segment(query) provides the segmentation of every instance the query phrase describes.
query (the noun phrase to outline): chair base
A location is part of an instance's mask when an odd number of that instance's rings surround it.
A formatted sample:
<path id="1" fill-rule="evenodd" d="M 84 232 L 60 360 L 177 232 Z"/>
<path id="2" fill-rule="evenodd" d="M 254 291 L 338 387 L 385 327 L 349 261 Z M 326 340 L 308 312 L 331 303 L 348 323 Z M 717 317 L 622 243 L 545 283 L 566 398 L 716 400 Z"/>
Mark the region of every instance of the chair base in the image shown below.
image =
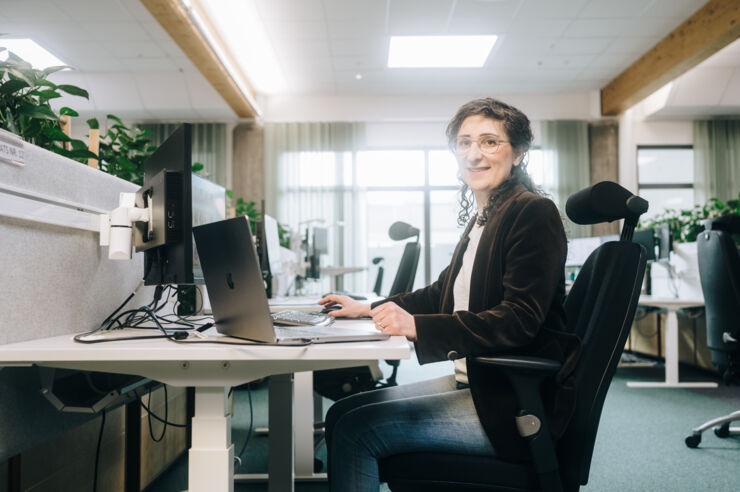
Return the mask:
<path id="1" fill-rule="evenodd" d="M 728 437 L 732 435 L 740 435 L 740 427 L 731 427 L 730 422 L 740 421 L 740 411 L 737 411 L 730 414 L 713 419 L 692 430 L 692 434 L 686 437 L 685 442 L 688 447 L 695 448 L 700 444 L 702 433 L 710 428 L 715 428 L 714 431 L 716 436 L 722 438 Z"/>

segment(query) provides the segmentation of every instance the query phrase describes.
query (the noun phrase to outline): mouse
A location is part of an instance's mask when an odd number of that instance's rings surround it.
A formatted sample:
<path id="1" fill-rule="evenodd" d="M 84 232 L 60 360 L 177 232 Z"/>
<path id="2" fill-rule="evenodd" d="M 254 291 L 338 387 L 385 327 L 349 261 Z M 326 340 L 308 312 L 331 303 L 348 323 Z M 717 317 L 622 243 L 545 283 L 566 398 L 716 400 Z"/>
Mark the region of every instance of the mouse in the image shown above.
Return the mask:
<path id="1" fill-rule="evenodd" d="M 343 307 L 339 304 L 335 304 L 330 306 L 326 306 L 319 312 L 326 314 L 330 312 L 338 310 L 342 308 Z"/>

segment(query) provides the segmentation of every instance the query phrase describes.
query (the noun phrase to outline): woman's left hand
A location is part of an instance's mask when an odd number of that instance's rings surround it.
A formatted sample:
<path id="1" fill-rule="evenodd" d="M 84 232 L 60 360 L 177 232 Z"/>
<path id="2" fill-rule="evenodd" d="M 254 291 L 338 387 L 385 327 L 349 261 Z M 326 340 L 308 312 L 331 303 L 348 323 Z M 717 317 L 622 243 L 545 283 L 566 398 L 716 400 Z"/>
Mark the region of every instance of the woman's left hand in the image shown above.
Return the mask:
<path id="1" fill-rule="evenodd" d="M 409 340 L 414 341 L 418 338 L 415 326 L 415 321 L 413 316 L 393 302 L 386 302 L 369 311 L 373 321 L 381 332 L 393 335 L 399 335 L 404 336 Z"/>

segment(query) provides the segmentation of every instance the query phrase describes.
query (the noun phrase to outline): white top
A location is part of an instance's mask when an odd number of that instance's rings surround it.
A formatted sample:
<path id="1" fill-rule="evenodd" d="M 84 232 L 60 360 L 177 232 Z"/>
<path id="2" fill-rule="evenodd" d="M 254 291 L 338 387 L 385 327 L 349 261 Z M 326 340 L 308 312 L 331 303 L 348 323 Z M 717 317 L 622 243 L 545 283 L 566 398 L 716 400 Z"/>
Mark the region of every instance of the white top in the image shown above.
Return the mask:
<path id="1" fill-rule="evenodd" d="M 469 309 L 469 295 L 471 279 L 474 261 L 484 226 L 475 223 L 469 234 L 469 242 L 463 256 L 462 266 L 455 280 L 453 288 L 454 306 L 453 311 L 465 311 Z M 465 358 L 461 358 L 454 361 L 455 369 L 455 378 L 457 382 L 468 384 L 467 370 Z"/>

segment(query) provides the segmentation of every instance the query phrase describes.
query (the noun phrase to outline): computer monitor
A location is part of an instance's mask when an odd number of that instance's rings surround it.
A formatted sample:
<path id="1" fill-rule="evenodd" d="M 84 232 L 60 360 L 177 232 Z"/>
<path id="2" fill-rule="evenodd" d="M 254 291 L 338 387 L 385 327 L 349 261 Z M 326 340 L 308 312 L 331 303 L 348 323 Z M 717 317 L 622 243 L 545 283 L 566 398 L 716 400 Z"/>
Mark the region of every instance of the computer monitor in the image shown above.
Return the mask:
<path id="1" fill-rule="evenodd" d="M 313 230 L 313 254 L 320 256 L 324 254 L 328 254 L 328 229 L 321 227 L 314 227 Z"/>
<path id="2" fill-rule="evenodd" d="M 224 187 L 208 180 L 200 176 L 194 174 L 191 176 L 192 190 L 192 227 L 226 219 L 226 191 Z M 204 284 L 205 282 L 194 240 L 192 241 L 193 263 L 193 279 L 195 284 Z"/>
<path id="3" fill-rule="evenodd" d="M 645 247 L 646 251 L 646 255 L 647 261 L 655 261 L 656 257 L 655 250 L 655 242 L 654 229 L 650 228 L 651 229 L 635 230 L 633 234 L 632 242 L 636 243 L 641 244 Z"/>
<path id="4" fill-rule="evenodd" d="M 192 174 L 192 124 L 183 124 L 174 131 L 154 152 L 145 162 L 143 185 L 137 193 L 137 207 L 152 206 L 152 220 L 148 223 L 137 222 L 134 233 L 134 242 L 137 251 L 145 251 L 144 278 L 146 285 L 182 284 L 192 284 L 197 281 L 202 282 L 203 278 L 195 250 L 192 229 L 193 224 L 199 225 L 225 218 L 225 189 Z"/>
<path id="5" fill-rule="evenodd" d="M 273 276 L 278 275 L 282 273 L 282 265 L 280 249 L 280 244 L 278 224 L 276 219 L 266 214 L 263 215 L 264 231 L 264 240 L 270 272 Z"/>
<path id="6" fill-rule="evenodd" d="M 579 267 L 584 264 L 591 253 L 600 246 L 601 242 L 600 237 L 588 237 L 586 238 L 577 238 L 571 239 L 568 243 L 567 256 L 565 266 L 570 267 Z"/>
<path id="7" fill-rule="evenodd" d="M 670 251 L 672 251 L 672 236 L 669 224 L 662 224 L 655 228 L 655 234 L 658 240 L 658 255 L 657 257 L 658 261 L 669 261 L 670 257 Z"/>

